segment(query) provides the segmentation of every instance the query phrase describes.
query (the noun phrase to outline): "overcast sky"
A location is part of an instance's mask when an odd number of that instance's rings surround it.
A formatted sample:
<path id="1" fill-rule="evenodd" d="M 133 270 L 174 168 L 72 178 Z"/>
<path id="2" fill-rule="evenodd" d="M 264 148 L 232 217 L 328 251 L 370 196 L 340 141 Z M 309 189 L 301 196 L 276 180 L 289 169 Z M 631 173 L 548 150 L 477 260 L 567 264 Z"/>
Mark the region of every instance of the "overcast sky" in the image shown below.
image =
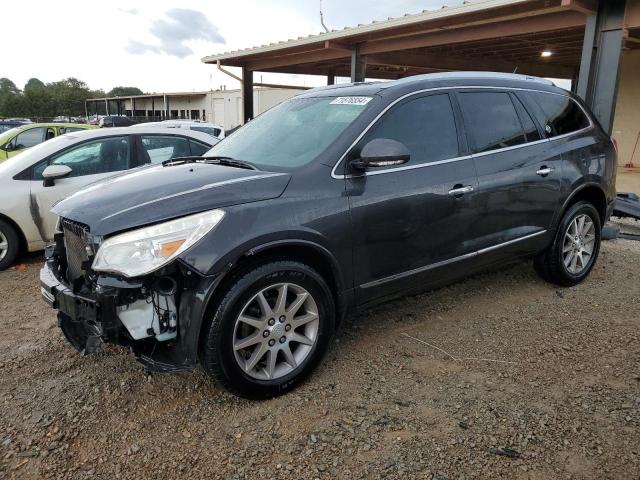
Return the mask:
<path id="1" fill-rule="evenodd" d="M 101 88 L 107 91 L 116 86 L 136 86 L 147 92 L 207 90 L 225 84 L 230 88 L 237 87 L 233 80 L 217 71 L 214 66 L 201 64 L 202 56 L 318 33 L 322 30 L 319 18 L 319 0 L 163 0 L 127 1 L 67 0 L 60 2 L 28 0 L 2 2 L 3 55 L 0 77 L 9 77 L 21 89 L 31 76 L 48 82 L 74 76 L 88 83 L 91 88 Z M 329 28 L 339 28 L 440 7 L 446 2 L 439 0 L 323 0 L 325 22 Z M 317 85 L 319 80 L 302 76 L 273 75 L 264 75 L 264 81 L 298 84 Z M 450 0 L 447 5 L 459 5 L 462 1 Z"/>

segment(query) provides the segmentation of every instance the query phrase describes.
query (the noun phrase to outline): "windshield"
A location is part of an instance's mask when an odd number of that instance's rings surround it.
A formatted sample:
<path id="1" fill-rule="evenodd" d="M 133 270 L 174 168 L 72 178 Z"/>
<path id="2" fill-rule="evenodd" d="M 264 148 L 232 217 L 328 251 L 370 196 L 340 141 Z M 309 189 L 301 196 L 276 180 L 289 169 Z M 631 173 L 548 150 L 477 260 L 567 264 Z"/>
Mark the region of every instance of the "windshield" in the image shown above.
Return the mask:
<path id="1" fill-rule="evenodd" d="M 15 127 L 4 131 L 3 132 L 0 136 L 0 145 L 2 145 L 11 137 L 16 133 L 20 131 L 19 127 Z"/>
<path id="2" fill-rule="evenodd" d="M 294 98 L 287 101 L 257 117 L 208 151 L 206 156 L 224 156 L 249 162 L 264 170 L 292 170 L 309 163 L 324 151 L 365 109 L 370 97 L 313 97 L 309 98 Z"/>

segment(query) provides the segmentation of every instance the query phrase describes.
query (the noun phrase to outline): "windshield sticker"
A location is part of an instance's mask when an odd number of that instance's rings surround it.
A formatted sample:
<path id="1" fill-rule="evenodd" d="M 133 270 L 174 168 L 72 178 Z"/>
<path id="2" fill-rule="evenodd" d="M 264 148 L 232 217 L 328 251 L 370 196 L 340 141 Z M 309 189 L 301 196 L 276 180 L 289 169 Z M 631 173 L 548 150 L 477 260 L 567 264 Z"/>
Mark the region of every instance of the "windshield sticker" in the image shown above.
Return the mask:
<path id="1" fill-rule="evenodd" d="M 332 105 L 366 105 L 371 99 L 371 97 L 351 96 L 353 97 L 338 97 L 329 103 Z"/>

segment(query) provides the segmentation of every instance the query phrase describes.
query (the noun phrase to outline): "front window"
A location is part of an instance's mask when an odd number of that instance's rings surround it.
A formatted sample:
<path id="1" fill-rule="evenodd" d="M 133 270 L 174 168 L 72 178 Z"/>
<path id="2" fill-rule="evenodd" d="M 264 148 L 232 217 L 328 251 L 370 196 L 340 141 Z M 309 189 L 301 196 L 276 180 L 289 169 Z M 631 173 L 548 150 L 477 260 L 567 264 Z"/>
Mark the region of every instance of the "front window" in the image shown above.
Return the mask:
<path id="1" fill-rule="evenodd" d="M 41 127 L 26 129 L 23 133 L 19 134 L 14 142 L 14 147 L 16 150 L 25 148 L 29 148 L 43 142 L 45 132 L 45 128 Z"/>
<path id="2" fill-rule="evenodd" d="M 260 169 L 269 170 L 292 170 L 307 164 L 316 158 L 337 139 L 340 134 L 359 117 L 369 103 L 370 97 L 308 97 L 291 99 L 264 113 L 215 146 L 208 152 L 206 156 L 225 156 L 253 163 Z"/>
<path id="3" fill-rule="evenodd" d="M 86 142 L 70 149 L 54 157 L 50 160 L 39 164 L 34 167 L 33 176 L 34 180 L 41 180 L 43 171 L 50 165 L 65 165 L 71 168 L 70 177 L 75 177 L 115 172 L 129 169 L 130 163 L 130 151 L 129 136 L 111 137 L 103 139 Z"/>

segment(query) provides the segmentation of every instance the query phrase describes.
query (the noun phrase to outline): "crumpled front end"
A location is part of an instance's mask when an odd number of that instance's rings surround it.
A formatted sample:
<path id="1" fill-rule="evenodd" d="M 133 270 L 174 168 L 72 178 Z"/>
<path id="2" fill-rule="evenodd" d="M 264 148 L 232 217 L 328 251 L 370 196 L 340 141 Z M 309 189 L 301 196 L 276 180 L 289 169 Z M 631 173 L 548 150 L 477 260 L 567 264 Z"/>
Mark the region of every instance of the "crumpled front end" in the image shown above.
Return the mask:
<path id="1" fill-rule="evenodd" d="M 197 363 L 198 336 L 206 301 L 217 282 L 215 278 L 201 275 L 179 261 L 175 261 L 155 272 L 138 278 L 126 278 L 113 274 L 92 271 L 91 266 L 101 240 L 92 236 L 88 226 L 61 218 L 54 244 L 46 249 L 46 263 L 40 272 L 41 290 L 44 299 L 58 311 L 58 324 L 67 340 L 75 349 L 84 354 L 96 353 L 107 343 L 128 346 L 149 371 L 178 371 L 193 368 Z"/>

